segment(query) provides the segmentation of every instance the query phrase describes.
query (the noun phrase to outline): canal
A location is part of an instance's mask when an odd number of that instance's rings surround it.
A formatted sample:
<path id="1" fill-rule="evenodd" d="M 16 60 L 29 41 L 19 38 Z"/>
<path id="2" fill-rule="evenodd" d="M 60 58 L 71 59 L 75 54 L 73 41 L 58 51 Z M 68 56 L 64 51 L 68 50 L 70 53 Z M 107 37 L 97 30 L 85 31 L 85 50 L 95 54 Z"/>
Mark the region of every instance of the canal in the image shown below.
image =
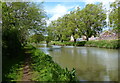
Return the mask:
<path id="1" fill-rule="evenodd" d="M 95 47 L 85 47 L 69 46 L 61 46 L 53 45 L 50 47 L 46 47 L 46 44 L 42 44 L 45 46 L 43 47 L 38 48 L 40 49 L 51 56 L 52 56 L 53 60 L 57 63 L 63 68 L 67 68 L 66 67 L 70 70 L 72 70 L 74 67 L 76 70 L 76 75 L 79 80 L 84 81 L 118 81 L 118 50 L 114 49 L 97 48 Z"/>

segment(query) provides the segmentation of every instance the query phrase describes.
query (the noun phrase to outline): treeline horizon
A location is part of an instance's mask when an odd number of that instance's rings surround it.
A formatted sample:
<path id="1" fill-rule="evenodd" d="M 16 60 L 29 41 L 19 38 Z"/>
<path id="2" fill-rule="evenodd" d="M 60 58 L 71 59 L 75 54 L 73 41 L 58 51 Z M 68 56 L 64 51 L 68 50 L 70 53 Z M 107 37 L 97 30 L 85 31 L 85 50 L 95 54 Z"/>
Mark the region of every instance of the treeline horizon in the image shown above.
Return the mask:
<path id="1" fill-rule="evenodd" d="M 110 9 L 108 10 L 107 11 L 104 7 L 103 9 L 103 5 L 102 3 L 96 4 L 88 4 L 82 9 L 79 8 L 79 7 L 75 10 L 72 11 L 68 14 L 63 15 L 65 16 L 60 17 L 56 20 L 51 22 L 48 27 L 47 30 L 48 28 L 48 35 L 49 39 L 56 41 L 61 41 L 61 42 L 65 41 L 69 41 L 71 36 L 73 36 L 74 40 L 75 43 L 76 41 L 76 39 L 82 37 L 82 36 L 86 36 L 86 40 L 88 41 L 91 36 L 100 36 L 98 35 L 102 32 L 103 28 L 108 27 L 106 26 L 113 27 L 112 31 L 116 33 L 120 32 L 118 31 L 120 27 L 119 28 L 118 17 L 118 10 L 119 6 L 118 8 L 119 1 L 117 0 L 116 1 L 110 4 Z M 109 22 L 107 23 L 106 21 L 107 15 L 106 13 L 109 13 Z"/>

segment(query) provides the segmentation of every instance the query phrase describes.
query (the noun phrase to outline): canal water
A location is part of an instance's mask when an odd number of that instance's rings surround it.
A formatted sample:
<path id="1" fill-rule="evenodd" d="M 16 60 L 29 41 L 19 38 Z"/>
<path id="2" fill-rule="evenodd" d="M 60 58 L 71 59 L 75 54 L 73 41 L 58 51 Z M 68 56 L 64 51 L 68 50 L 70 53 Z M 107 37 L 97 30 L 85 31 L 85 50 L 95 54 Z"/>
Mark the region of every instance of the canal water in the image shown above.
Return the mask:
<path id="1" fill-rule="evenodd" d="M 114 49 L 97 48 L 95 47 L 85 47 L 69 46 L 61 46 L 53 45 L 50 47 L 46 47 L 46 44 L 42 44 L 45 46 L 43 47 L 38 48 L 40 49 L 51 56 L 52 56 L 54 61 L 59 64 L 62 68 L 66 68 L 66 67 L 70 70 L 72 70 L 74 67 L 76 70 L 76 75 L 79 80 L 84 81 L 118 81 L 118 50 Z"/>

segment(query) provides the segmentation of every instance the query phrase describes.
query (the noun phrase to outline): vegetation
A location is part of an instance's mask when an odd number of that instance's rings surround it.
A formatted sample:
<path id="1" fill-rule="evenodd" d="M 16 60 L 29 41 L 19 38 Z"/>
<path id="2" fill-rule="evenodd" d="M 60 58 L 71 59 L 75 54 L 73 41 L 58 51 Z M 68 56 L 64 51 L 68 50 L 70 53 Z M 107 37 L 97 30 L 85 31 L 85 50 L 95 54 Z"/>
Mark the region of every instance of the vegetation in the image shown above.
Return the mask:
<path id="1" fill-rule="evenodd" d="M 31 45 L 28 45 L 24 48 L 28 51 L 25 52 L 29 53 L 29 57 L 30 56 L 32 61 L 31 62 L 32 75 L 32 79 L 30 80 L 35 81 L 69 81 L 67 82 L 72 81 L 76 81 L 75 73 L 75 69 L 74 69 L 71 71 L 70 71 L 66 68 L 67 69 L 62 69 L 58 64 L 53 61 L 51 56 L 48 55 L 37 49 Z M 20 58 L 22 57 L 18 57 L 15 61 L 13 58 L 14 61 L 11 61 L 7 66 L 11 67 L 10 68 L 10 70 L 8 74 L 7 72 L 5 79 L 3 80 L 8 81 L 21 81 L 23 74 L 23 59 L 25 59 L 24 57 Z M 10 64 L 14 63 L 13 64 L 13 65 Z M 19 63 L 17 62 L 20 61 Z M 24 55 L 25 57 L 25 54 Z M 16 61 L 16 64 L 15 62 Z"/>
<path id="2" fill-rule="evenodd" d="M 76 41 L 76 39 L 84 35 L 85 37 L 86 35 L 86 39 L 88 42 L 88 38 L 92 36 L 92 35 L 96 36 L 101 32 L 103 27 L 105 27 L 106 23 L 106 16 L 105 12 L 106 13 L 104 9 L 102 9 L 102 4 L 94 5 L 96 4 L 87 4 L 84 9 L 77 8 L 77 10 L 71 11 L 70 14 L 67 14 L 62 17 L 61 17 L 56 20 L 51 22 L 51 23 L 48 27 L 48 31 L 51 35 L 53 39 L 54 40 L 61 41 L 61 42 L 70 40 L 70 36 L 73 36 L 74 40 L 75 43 Z"/>
<path id="3" fill-rule="evenodd" d="M 119 33 L 120 31 L 119 32 L 120 28 L 120 23 L 119 22 L 120 18 L 119 20 L 119 15 L 120 5 L 119 7 L 120 1 L 119 0 L 115 0 L 115 2 L 111 3 L 110 8 L 111 6 L 109 18 L 110 22 L 110 26 L 113 27 L 114 27 L 113 30 L 114 32 Z"/>
<path id="4" fill-rule="evenodd" d="M 85 46 L 103 47 L 108 48 L 118 48 L 120 47 L 119 43 L 118 45 L 119 40 L 110 40 L 92 41 L 88 41 L 88 38 L 92 36 L 98 36 L 102 29 L 106 24 L 106 11 L 102 8 L 102 4 L 101 3 L 96 5 L 94 4 L 87 4 L 84 9 L 77 8 L 77 10 L 71 11 L 70 14 L 67 14 L 54 21 L 46 28 L 46 15 L 43 8 L 42 7 L 42 3 L 38 4 L 38 5 L 34 3 L 30 2 L 2 2 L 2 6 L 1 3 L 0 1 L 0 5 L 2 8 L 2 22 L 0 21 L 0 25 L 2 24 L 2 59 L 3 63 L 2 72 L 2 80 L 5 81 L 17 81 L 22 79 L 23 71 L 22 73 L 24 60 L 26 57 L 26 49 L 29 49 L 30 57 L 32 58 L 31 67 L 33 73 L 32 81 L 75 81 L 76 79 L 75 74 L 75 70 L 74 68 L 71 72 L 66 68 L 67 69 L 63 69 L 53 61 L 51 57 L 38 50 L 34 47 L 31 45 L 27 45 L 30 43 L 38 43 L 41 41 L 45 40 L 47 44 L 52 40 L 57 41 L 62 41 L 60 42 L 52 42 L 51 44 L 60 45 L 64 45 Z M 116 2 L 112 3 L 111 6 L 112 11 L 110 11 L 110 15 L 109 17 L 110 21 L 110 25 L 114 27 L 115 31 L 119 30 L 119 26 L 118 19 L 117 20 L 116 16 L 118 13 L 117 5 L 118 1 L 116 0 Z M 77 42 L 76 39 L 82 36 L 86 36 L 86 41 Z M 71 36 L 73 36 L 74 40 L 74 42 L 66 42 L 69 41 Z M 44 36 L 45 34 L 46 32 L 48 36 Z M 1 19 L 1 15 L 0 13 L 0 17 Z"/>
<path id="5" fill-rule="evenodd" d="M 118 49 L 120 46 L 119 41 L 120 43 L 120 40 L 90 40 L 92 41 L 87 41 L 73 42 L 61 42 L 55 41 L 50 43 L 50 44 L 55 45 L 67 46 L 67 45 L 71 46 L 69 45 L 74 46 L 83 46 L 94 47 L 107 48 L 114 49 Z"/>
<path id="6" fill-rule="evenodd" d="M 37 44 L 44 40 L 44 38 L 43 34 L 35 34 L 31 36 L 30 36 L 28 41 L 31 43 L 36 43 Z"/>
<path id="7" fill-rule="evenodd" d="M 75 69 L 74 69 L 71 71 L 70 71 L 66 68 L 67 69 L 62 69 L 58 64 L 53 61 L 51 56 L 48 55 L 37 49 L 33 49 L 31 50 L 32 60 L 32 67 L 33 75 L 32 80 L 35 81 L 76 81 L 75 73 Z"/>
<path id="8" fill-rule="evenodd" d="M 2 2 L 2 59 L 3 63 L 2 70 L 2 81 L 6 81 L 17 80 L 21 75 L 19 77 L 19 73 L 17 72 L 21 66 L 23 62 L 24 58 L 26 58 L 24 52 L 24 46 L 27 44 L 30 33 L 39 34 L 43 32 L 45 27 L 46 22 L 45 21 L 45 15 L 44 11 L 42 7 L 42 3 L 39 4 L 39 6 L 34 3 L 28 2 Z"/>
<path id="9" fill-rule="evenodd" d="M 3 62 L 2 63 L 2 81 L 4 82 L 5 81 L 9 82 L 10 81 L 20 81 L 22 77 L 23 72 L 22 71 L 23 65 L 22 65 L 24 62 L 25 57 L 26 59 L 24 52 L 23 51 L 19 52 L 19 55 L 18 55 L 14 58 L 2 57 Z"/>
<path id="10" fill-rule="evenodd" d="M 54 41 L 49 44 L 55 45 L 68 46 L 84 46 L 86 42 L 86 41 L 73 42 L 64 42 Z"/>
<path id="11" fill-rule="evenodd" d="M 11 2 L 13 3 L 8 2 L 4 2 L 3 4 L 2 2 L 2 20 L 3 18 L 2 23 L 3 21 L 2 30 L 2 39 L 3 37 L 2 41 L 3 55 L 6 56 L 13 57 L 11 56 L 15 57 L 16 56 L 16 52 L 17 54 L 21 48 L 24 47 L 24 46 L 27 42 L 28 38 L 30 34 L 30 31 L 37 33 L 43 32 L 44 31 L 44 27 L 45 21 L 42 19 L 45 18 L 44 11 L 37 6 L 36 4 L 28 2 Z M 31 12 L 32 10 L 32 14 Z"/>
<path id="12" fill-rule="evenodd" d="M 119 41 L 120 43 L 120 40 L 100 40 L 98 41 L 90 41 L 86 42 L 85 46 L 99 47 L 105 48 L 118 49 L 120 46 Z"/>

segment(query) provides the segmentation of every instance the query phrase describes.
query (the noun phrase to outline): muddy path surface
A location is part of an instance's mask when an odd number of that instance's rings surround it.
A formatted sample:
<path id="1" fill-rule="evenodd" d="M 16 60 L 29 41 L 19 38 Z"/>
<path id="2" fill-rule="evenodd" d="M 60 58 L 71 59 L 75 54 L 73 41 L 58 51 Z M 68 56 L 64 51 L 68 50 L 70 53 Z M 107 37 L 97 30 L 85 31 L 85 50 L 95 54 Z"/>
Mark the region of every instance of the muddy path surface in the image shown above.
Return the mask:
<path id="1" fill-rule="evenodd" d="M 26 57 L 24 61 L 23 68 L 23 72 L 22 81 L 25 82 L 27 81 L 32 82 L 31 78 L 32 80 L 32 76 L 31 63 L 31 57 L 29 53 L 26 53 Z"/>

